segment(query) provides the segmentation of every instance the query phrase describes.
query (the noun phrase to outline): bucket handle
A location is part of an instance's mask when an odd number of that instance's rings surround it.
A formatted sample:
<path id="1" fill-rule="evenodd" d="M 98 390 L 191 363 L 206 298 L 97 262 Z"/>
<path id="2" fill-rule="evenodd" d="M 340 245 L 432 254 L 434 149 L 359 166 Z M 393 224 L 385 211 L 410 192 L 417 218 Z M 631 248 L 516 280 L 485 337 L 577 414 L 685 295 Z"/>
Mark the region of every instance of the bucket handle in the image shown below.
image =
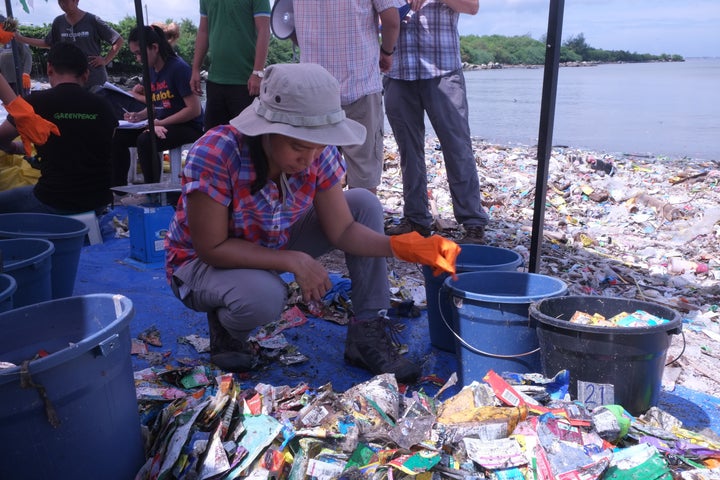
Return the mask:
<path id="1" fill-rule="evenodd" d="M 540 351 L 539 347 L 533 350 L 523 353 L 506 355 L 487 352 L 478 349 L 463 339 L 449 324 L 442 311 L 442 308 L 439 308 L 440 317 L 447 328 L 462 345 L 474 353 L 477 354 L 494 358 L 505 359 L 522 357 L 534 354 Z M 438 292 L 438 305 L 441 305 L 441 288 Z"/>
<path id="2" fill-rule="evenodd" d="M 100 342 L 97 347 L 99 351 L 99 354 L 106 357 L 118 346 L 119 334 L 115 333 L 106 339 Z"/>

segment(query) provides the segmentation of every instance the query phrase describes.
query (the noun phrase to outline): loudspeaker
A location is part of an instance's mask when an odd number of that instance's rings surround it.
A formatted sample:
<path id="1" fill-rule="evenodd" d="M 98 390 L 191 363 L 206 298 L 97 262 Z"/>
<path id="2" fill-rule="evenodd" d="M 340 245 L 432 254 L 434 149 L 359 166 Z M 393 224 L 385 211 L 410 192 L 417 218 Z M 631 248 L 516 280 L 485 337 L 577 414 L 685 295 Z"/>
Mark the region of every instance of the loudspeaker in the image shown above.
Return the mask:
<path id="1" fill-rule="evenodd" d="M 278 39 L 283 40 L 292 36 L 295 31 L 294 24 L 293 4 L 291 0 L 275 0 L 271 13 L 271 28 L 273 33 Z"/>

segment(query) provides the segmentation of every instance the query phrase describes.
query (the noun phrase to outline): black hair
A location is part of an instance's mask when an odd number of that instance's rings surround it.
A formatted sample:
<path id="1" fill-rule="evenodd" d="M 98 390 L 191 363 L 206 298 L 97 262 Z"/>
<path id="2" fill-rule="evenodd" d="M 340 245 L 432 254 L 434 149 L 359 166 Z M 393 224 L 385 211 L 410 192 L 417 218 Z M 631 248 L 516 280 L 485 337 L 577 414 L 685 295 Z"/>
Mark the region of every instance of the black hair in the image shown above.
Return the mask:
<path id="1" fill-rule="evenodd" d="M 262 136 L 245 136 L 244 139 L 248 146 L 251 160 L 255 169 L 256 177 L 251 186 L 251 193 L 254 194 L 261 190 L 267 182 L 268 172 L 269 168 L 267 158 L 262 147 Z"/>
<path id="2" fill-rule="evenodd" d="M 144 26 L 143 29 L 145 36 L 146 47 L 149 47 L 153 44 L 157 44 L 158 48 L 159 54 L 164 61 L 171 57 L 176 57 L 177 54 L 168 41 L 162 29 L 157 26 Z M 140 31 L 138 27 L 134 27 L 131 31 L 128 38 L 128 42 L 140 42 Z"/>
<path id="3" fill-rule="evenodd" d="M 78 47 L 72 43 L 60 42 L 55 44 L 50 48 L 47 59 L 47 63 L 52 66 L 57 73 L 64 74 L 71 73 L 78 77 L 82 76 L 88 69 L 88 64 L 87 55 Z"/>

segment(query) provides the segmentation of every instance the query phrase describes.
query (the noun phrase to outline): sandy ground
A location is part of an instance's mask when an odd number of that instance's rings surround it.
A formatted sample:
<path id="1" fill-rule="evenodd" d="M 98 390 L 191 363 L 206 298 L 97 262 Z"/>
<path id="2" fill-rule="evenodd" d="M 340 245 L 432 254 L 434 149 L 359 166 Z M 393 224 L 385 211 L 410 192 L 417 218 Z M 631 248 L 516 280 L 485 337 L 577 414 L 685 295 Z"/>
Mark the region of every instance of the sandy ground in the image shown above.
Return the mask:
<path id="1" fill-rule="evenodd" d="M 545 208 L 542 253 L 537 273 L 557 277 L 567 282 L 569 294 L 612 296 L 653 302 L 675 309 L 683 318 L 683 333 L 672 337 L 663 384 L 670 389 L 675 383 L 706 394 L 720 396 L 720 382 L 716 373 L 720 365 L 720 162 L 711 160 L 679 159 L 651 155 L 611 154 L 556 147 L 551 156 Z M 531 240 L 537 158 L 536 148 L 495 146 L 477 140 L 474 145 L 484 205 L 492 217 L 486 236 L 487 244 L 515 250 L 523 255 L 528 266 Z M 435 139 L 428 139 L 426 147 L 430 199 L 440 234 L 457 239 L 462 234 L 453 218 L 441 150 Z M 395 222 L 402 216 L 402 187 L 398 155 L 392 137 L 385 137 L 385 173 L 377 194 L 385 207 L 387 223 Z M 397 276 L 422 283 L 422 274 L 418 266 L 391 259 L 390 267 Z M 344 272 L 344 261 L 341 253 L 333 252 L 322 258 L 329 271 Z"/>

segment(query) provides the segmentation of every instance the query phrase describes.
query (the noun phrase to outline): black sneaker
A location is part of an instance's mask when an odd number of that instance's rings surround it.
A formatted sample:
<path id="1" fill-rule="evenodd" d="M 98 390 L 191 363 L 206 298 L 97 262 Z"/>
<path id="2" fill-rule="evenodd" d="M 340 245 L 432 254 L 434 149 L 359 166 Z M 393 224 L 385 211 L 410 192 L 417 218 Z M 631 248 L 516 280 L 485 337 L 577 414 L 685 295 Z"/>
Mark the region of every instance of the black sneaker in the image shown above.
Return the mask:
<path id="1" fill-rule="evenodd" d="M 210 334 L 210 358 L 211 362 L 221 369 L 225 371 L 237 373 L 246 372 L 255 368 L 259 362 L 259 356 L 256 348 L 251 342 L 238 340 L 232 337 L 220 323 L 215 312 L 209 312 L 207 315 Z"/>
<path id="2" fill-rule="evenodd" d="M 377 319 L 350 323 L 348 327 L 344 357 L 346 362 L 366 369 L 375 375 L 386 373 L 393 373 L 399 383 L 415 383 L 421 374 L 420 367 L 398 354 L 398 342 L 393 339 L 393 327 L 384 312 Z"/>
<path id="3" fill-rule="evenodd" d="M 398 224 L 387 228 L 384 233 L 391 236 L 410 233 L 414 231 L 418 232 L 421 236 L 425 237 L 429 237 L 431 234 L 431 227 L 427 227 L 417 223 L 407 218 L 403 217 Z"/>
<path id="4" fill-rule="evenodd" d="M 464 236 L 457 240 L 457 244 L 484 244 L 485 228 L 484 226 L 464 226 L 465 233 Z"/>

